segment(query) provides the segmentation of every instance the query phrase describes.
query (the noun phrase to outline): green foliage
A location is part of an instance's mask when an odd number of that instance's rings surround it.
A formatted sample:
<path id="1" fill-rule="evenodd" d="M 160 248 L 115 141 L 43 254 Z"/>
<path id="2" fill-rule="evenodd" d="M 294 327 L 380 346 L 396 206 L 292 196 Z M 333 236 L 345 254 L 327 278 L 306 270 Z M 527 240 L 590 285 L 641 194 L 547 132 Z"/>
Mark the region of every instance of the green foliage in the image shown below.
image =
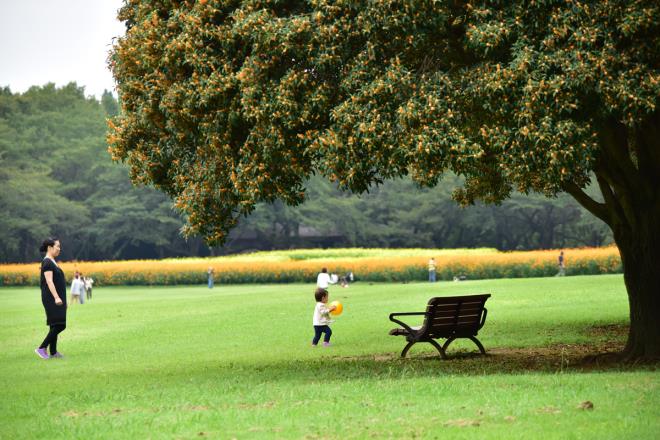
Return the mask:
<path id="1" fill-rule="evenodd" d="M 108 138 L 115 158 L 129 163 L 134 181 L 152 184 L 174 197 L 179 208 L 186 212 L 190 230 L 221 242 L 240 216 L 252 212 L 258 202 L 279 199 L 294 205 L 304 199 L 303 185 L 316 171 L 359 193 L 386 179 L 409 175 L 420 185 L 433 186 L 450 170 L 465 178 L 455 197 L 464 203 L 503 201 L 515 190 L 553 195 L 566 190 L 611 226 L 618 221 L 620 203 L 630 216 L 646 205 L 635 200 L 634 208 L 608 197 L 600 205 L 583 192 L 595 171 L 601 190 L 625 197 L 617 166 L 647 192 L 659 185 L 660 157 L 645 135 L 656 120 L 660 86 L 657 62 L 660 28 L 657 2 L 612 0 L 596 2 L 452 2 L 448 1 L 300 2 L 260 1 L 224 2 L 213 0 L 154 4 L 146 1 L 128 1 L 120 13 L 129 30 L 114 47 L 111 64 L 121 92 L 123 112 L 116 118 Z"/>
<path id="2" fill-rule="evenodd" d="M 536 249 L 606 245 L 612 242 L 611 231 L 569 196 L 562 195 L 555 199 L 548 199 L 540 195 L 527 195 L 515 194 L 499 206 L 479 204 L 466 208 L 459 207 L 451 199 L 452 188 L 460 185 L 460 180 L 448 175 L 442 184 L 434 188 L 419 188 L 408 178 L 389 181 L 363 195 L 351 195 L 341 191 L 325 180 L 316 177 L 307 182 L 307 200 L 299 206 L 291 207 L 279 202 L 272 204 L 261 204 L 231 232 L 222 252 L 239 252 L 245 249 L 273 249 L 295 247 L 332 247 L 349 246 L 394 248 L 413 247 L 457 248 L 487 246 L 503 250 Z"/>
<path id="3" fill-rule="evenodd" d="M 51 84 L 41 87 L 34 87 L 22 94 L 13 94 L 6 88 L 0 92 L 0 185 L 4 189 L 0 193 L 0 261 L 33 261 L 39 258 L 38 247 L 46 237 L 57 236 L 63 241 L 63 259 L 94 259 L 139 256 L 142 247 L 146 247 L 147 256 L 163 256 L 148 252 L 154 248 L 167 249 L 182 242 L 178 235 L 182 220 L 171 211 L 167 197 L 151 189 L 136 189 L 131 186 L 126 169 L 110 162 L 105 144 L 106 116 L 117 104 L 110 93 L 103 94 L 102 105 L 94 99 L 85 97 L 83 89 L 72 83 L 59 89 Z"/>
<path id="4" fill-rule="evenodd" d="M 101 100 L 101 104 L 103 107 L 107 116 L 112 117 L 116 116 L 119 112 L 119 107 L 117 102 L 111 92 L 104 90 Z"/>
<path id="5" fill-rule="evenodd" d="M 64 240 L 64 259 L 96 260 L 101 259 L 154 258 L 167 256 L 208 255 L 209 250 L 200 239 L 183 240 L 179 235 L 183 220 L 171 210 L 167 197 L 151 189 L 131 186 L 126 167 L 112 164 L 103 141 L 106 114 L 111 114 L 116 103 L 110 93 L 104 94 L 100 102 L 85 98 L 81 88 L 72 85 L 59 89 L 52 86 L 36 87 L 24 94 L 13 94 L 6 88 L 0 94 L 0 180 L 6 191 L 0 192 L 0 260 L 5 261 L 33 261 L 38 258 L 37 247 L 46 236 L 57 235 Z M 257 249 L 325 246 L 441 247 L 490 246 L 501 249 L 590 246 L 606 244 L 611 239 L 594 220 L 587 224 L 589 216 L 575 204 L 562 199 L 555 201 L 533 198 L 517 197 L 498 207 L 477 206 L 463 211 L 449 200 L 451 187 L 459 185 L 459 180 L 450 175 L 444 187 L 418 188 L 408 179 L 389 182 L 361 196 L 345 193 L 326 180 L 316 177 L 307 181 L 308 200 L 300 206 L 290 207 L 280 202 L 259 204 L 254 212 L 240 224 L 224 247 L 215 251 L 226 253 Z"/>
<path id="6" fill-rule="evenodd" d="M 42 361 L 32 351 L 47 331 L 35 289 L 0 289 L 0 364 L 1 412 L 0 437 L 15 439 L 127 438 L 293 438 L 318 437 L 332 439 L 392 438 L 470 438 L 479 439 L 534 438 L 555 439 L 654 438 L 659 430 L 660 380 L 655 364 L 607 364 L 603 358 L 597 363 L 581 365 L 581 356 L 621 345 L 628 315 L 625 291 L 621 275 L 518 280 L 490 280 L 441 286 L 442 296 L 490 291 L 487 321 L 479 336 L 490 356 L 469 356 L 476 349 L 469 341 L 454 343 L 449 349 L 450 361 L 440 361 L 429 344 L 417 344 L 404 362 L 398 359 L 404 341 L 386 334 L 393 325 L 387 318 L 390 312 L 420 310 L 431 295 L 427 283 L 356 285 L 344 291 L 331 291 L 331 299 L 340 299 L 346 308 L 333 325 L 332 348 L 311 348 L 312 285 L 265 285 L 151 288 L 96 288 L 91 302 L 69 308 L 69 322 L 57 345 L 66 359 Z M 594 403 L 591 411 L 577 407 L 586 400 Z"/>

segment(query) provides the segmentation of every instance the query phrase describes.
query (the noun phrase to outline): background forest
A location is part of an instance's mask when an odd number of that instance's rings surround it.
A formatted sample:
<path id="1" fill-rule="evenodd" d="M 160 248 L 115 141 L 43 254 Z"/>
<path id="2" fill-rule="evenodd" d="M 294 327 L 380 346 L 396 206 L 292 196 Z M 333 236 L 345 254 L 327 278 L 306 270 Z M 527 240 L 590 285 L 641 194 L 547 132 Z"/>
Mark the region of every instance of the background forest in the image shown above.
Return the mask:
<path id="1" fill-rule="evenodd" d="M 310 247 L 492 247 L 502 250 L 594 246 L 612 243 L 611 234 L 608 228 L 566 195 L 551 200 L 539 195 L 517 194 L 499 206 L 477 205 L 462 209 L 450 197 L 458 182 L 456 176 L 446 176 L 436 188 L 418 188 L 408 179 L 393 180 L 360 196 L 338 191 L 333 183 L 315 177 L 308 184 L 307 202 L 292 208 L 279 203 L 259 205 L 254 213 L 239 224 L 222 247 L 208 248 L 200 238 L 184 239 L 179 232 L 185 220 L 172 209 L 169 198 L 152 188 L 131 186 L 126 166 L 112 162 L 106 146 L 106 118 L 117 113 L 118 105 L 111 93 L 105 93 L 100 101 L 86 96 L 83 88 L 73 83 L 59 89 L 52 84 L 32 88 L 23 94 L 13 93 L 8 87 L 0 90 L 0 262 L 36 261 L 38 244 L 47 236 L 53 235 L 63 239 L 63 259 L 93 260 L 215 255 L 248 251 Z"/>

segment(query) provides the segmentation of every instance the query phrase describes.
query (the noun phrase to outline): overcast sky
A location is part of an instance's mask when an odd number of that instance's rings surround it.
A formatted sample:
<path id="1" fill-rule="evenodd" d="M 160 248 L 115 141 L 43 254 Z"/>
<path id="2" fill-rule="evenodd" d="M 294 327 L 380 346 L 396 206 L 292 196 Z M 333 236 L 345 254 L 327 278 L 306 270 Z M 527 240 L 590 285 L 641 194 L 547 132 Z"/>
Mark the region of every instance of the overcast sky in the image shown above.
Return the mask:
<path id="1" fill-rule="evenodd" d="M 116 19 L 117 11 L 122 6 L 122 0 L 0 0 L 0 87 L 9 86 L 13 92 L 23 92 L 33 85 L 43 85 L 51 81 L 60 87 L 74 80 L 80 86 L 85 86 L 86 95 L 96 95 L 99 99 L 105 88 L 114 92 L 114 82 L 106 62 L 113 38 L 124 34 L 124 25 Z"/>

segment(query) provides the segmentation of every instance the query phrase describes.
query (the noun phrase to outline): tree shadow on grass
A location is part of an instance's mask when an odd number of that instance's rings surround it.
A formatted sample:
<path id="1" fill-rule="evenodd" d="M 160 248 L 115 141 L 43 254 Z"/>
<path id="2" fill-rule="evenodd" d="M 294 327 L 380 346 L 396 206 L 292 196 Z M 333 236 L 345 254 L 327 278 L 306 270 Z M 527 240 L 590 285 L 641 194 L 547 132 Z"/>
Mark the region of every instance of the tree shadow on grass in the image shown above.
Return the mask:
<path id="1" fill-rule="evenodd" d="M 299 383 L 339 382 L 354 380 L 404 380 L 412 378 L 436 378 L 449 375 L 470 377 L 509 374 L 578 374 L 596 372 L 656 371 L 660 365 L 660 361 L 640 363 L 625 362 L 617 355 L 624 347 L 628 326 L 616 325 L 592 326 L 588 331 L 589 343 L 558 344 L 539 347 L 487 347 L 487 355 L 482 355 L 474 348 L 461 349 L 449 348 L 447 360 L 443 360 L 429 344 L 420 343 L 418 351 L 412 350 L 405 359 L 400 358 L 400 349 L 404 347 L 403 339 L 399 350 L 383 353 L 373 353 L 354 356 L 333 353 L 334 347 L 326 348 L 318 347 L 310 350 L 317 350 L 318 357 L 304 358 L 293 356 L 285 360 L 265 360 L 261 362 L 229 360 L 212 363 L 192 364 L 182 363 L 174 368 L 163 369 L 162 373 L 170 377 L 179 368 L 185 370 L 185 375 L 212 378 L 213 382 L 227 380 L 238 383 L 261 383 L 266 382 Z"/>
<path id="2" fill-rule="evenodd" d="M 449 349 L 446 360 L 441 359 L 438 353 L 427 344 L 421 343 L 417 345 L 426 346 L 423 353 L 410 352 L 405 359 L 400 358 L 399 352 L 380 353 L 354 356 L 324 356 L 318 359 L 294 360 L 256 367 L 254 373 L 267 375 L 270 380 L 314 380 L 321 377 L 339 381 L 343 380 L 371 378 L 392 380 L 416 377 L 436 377 L 444 375 L 478 376 L 504 374 L 553 374 L 562 373 L 575 374 L 597 372 L 654 371 L 660 367 L 660 361 L 637 363 L 625 362 L 618 354 L 623 350 L 628 327 L 621 325 L 593 326 L 588 333 L 594 342 L 518 348 L 504 347 L 487 348 L 487 355 L 481 355 L 478 351 Z"/>
<path id="3" fill-rule="evenodd" d="M 657 370 L 660 365 L 660 360 L 640 362 L 627 362 L 619 355 L 624 347 L 629 326 L 621 325 L 591 326 L 589 334 L 596 342 L 578 344 L 557 344 L 541 347 L 524 347 L 520 348 L 498 347 L 487 349 L 487 355 L 482 355 L 478 351 L 448 350 L 448 359 L 443 360 L 436 351 L 427 351 L 422 354 L 408 354 L 408 358 L 400 358 L 399 353 L 392 353 L 350 357 L 340 357 L 332 358 L 334 362 L 347 364 L 358 363 L 372 364 L 379 371 L 382 364 L 391 367 L 398 367 L 410 373 L 424 375 L 429 373 L 440 374 L 475 375 L 532 373 L 575 373 L 619 371 Z"/>

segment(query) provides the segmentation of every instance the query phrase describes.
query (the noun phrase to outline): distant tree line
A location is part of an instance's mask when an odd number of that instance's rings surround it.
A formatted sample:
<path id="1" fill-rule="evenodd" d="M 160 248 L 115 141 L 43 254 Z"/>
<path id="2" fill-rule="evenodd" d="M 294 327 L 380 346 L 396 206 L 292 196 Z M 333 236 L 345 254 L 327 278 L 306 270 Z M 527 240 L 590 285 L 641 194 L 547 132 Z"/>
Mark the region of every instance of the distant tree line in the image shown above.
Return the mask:
<path id="1" fill-rule="evenodd" d="M 252 238 L 258 249 L 289 248 L 293 243 L 300 246 L 319 245 L 325 247 L 355 246 L 366 247 L 423 247 L 446 248 L 469 247 L 493 247 L 502 250 L 543 249 L 564 247 L 599 246 L 612 243 L 611 234 L 605 226 L 568 196 L 551 199 L 538 195 L 517 194 L 498 206 L 479 204 L 463 209 L 450 198 L 458 178 L 445 178 L 446 185 L 433 188 L 419 188 L 408 179 L 392 181 L 373 189 L 369 194 L 358 196 L 340 192 L 330 182 L 314 177 L 308 188 L 308 200 L 300 206 L 290 207 L 279 202 L 269 205 L 262 204 L 230 234 L 224 249 L 239 252 Z"/>
<path id="2" fill-rule="evenodd" d="M 170 200 L 155 189 L 131 186 L 127 167 L 112 162 L 106 147 L 106 118 L 119 112 L 116 99 L 107 91 L 100 100 L 84 96 L 84 89 L 72 83 L 58 89 L 52 84 L 32 88 L 23 94 L 13 93 L 7 87 L 0 90 L 0 262 L 36 261 L 38 245 L 46 236 L 57 235 L 63 240 L 63 259 L 92 260 L 199 256 L 281 248 L 358 246 L 363 247 L 494 247 L 502 250 L 594 246 L 611 243 L 612 238 L 608 228 L 568 196 L 549 199 L 542 196 L 518 194 L 498 206 L 477 205 L 462 209 L 450 197 L 459 177 L 446 177 L 441 185 L 434 188 L 418 188 L 408 179 L 390 181 L 360 196 L 339 191 L 333 183 L 315 177 L 309 182 L 306 202 L 294 208 L 279 202 L 261 205 L 231 233 L 224 247 L 210 248 L 199 238 L 183 239 L 179 232 L 185 220 L 172 209 Z"/>

